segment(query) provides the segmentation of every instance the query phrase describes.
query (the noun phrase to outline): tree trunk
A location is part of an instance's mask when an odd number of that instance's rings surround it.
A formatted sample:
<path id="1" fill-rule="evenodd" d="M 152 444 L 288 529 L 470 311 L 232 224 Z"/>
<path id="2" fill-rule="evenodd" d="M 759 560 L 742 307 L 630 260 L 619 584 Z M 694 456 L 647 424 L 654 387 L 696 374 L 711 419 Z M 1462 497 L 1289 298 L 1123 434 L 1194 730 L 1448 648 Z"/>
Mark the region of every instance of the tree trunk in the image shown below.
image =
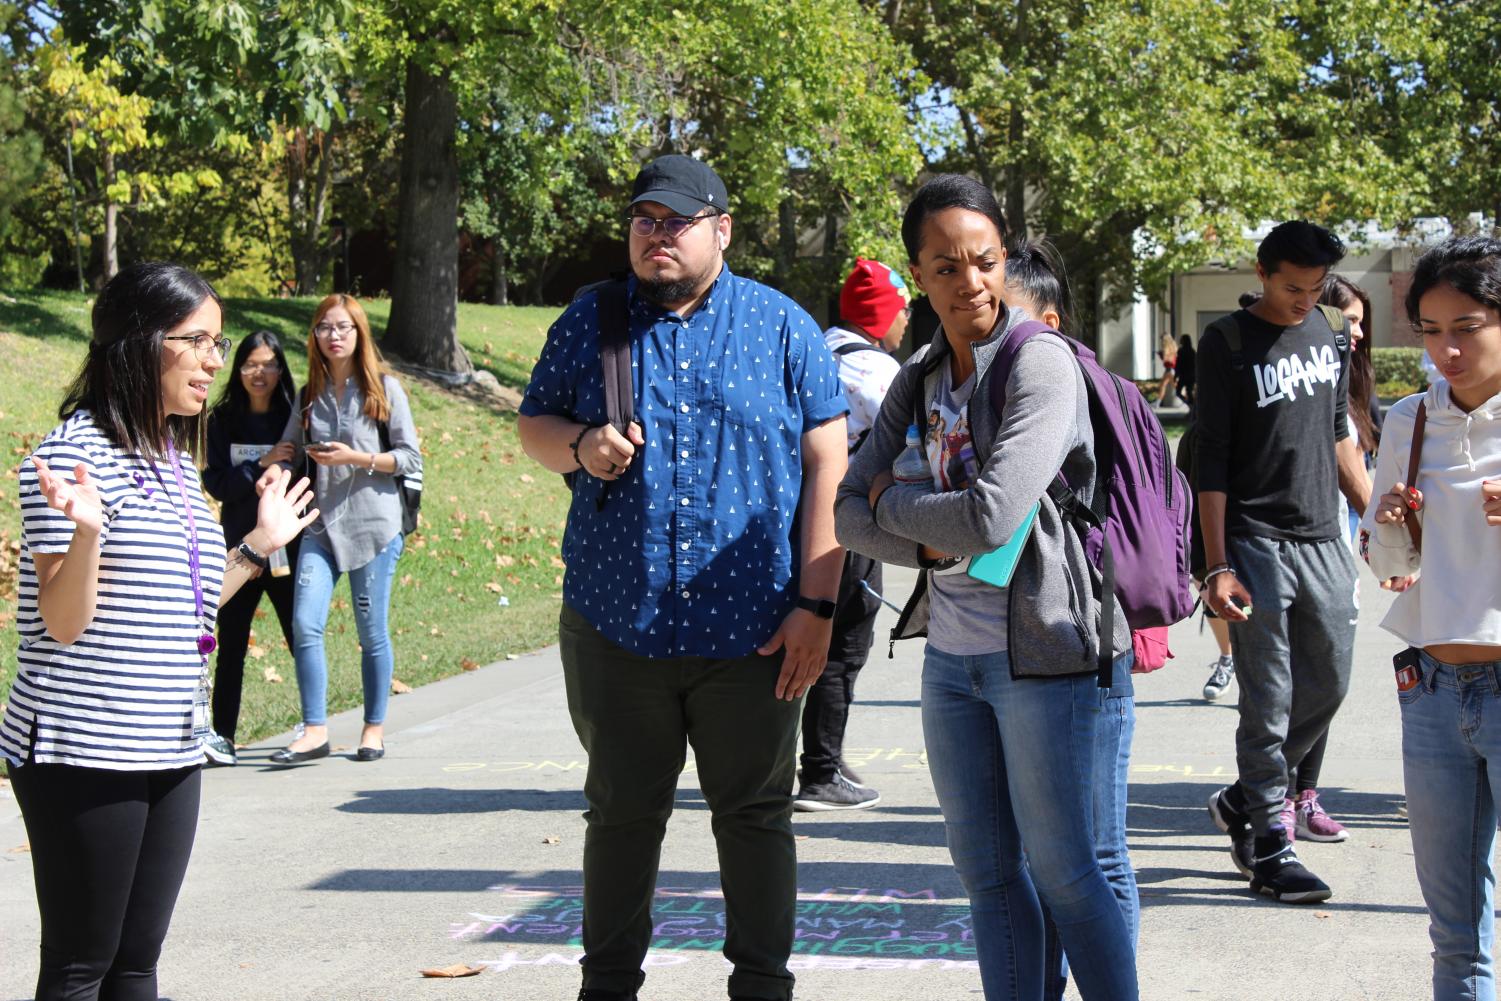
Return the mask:
<path id="1" fill-rule="evenodd" d="M 77 205 L 76 186 L 73 155 L 73 141 L 74 127 L 70 119 L 68 134 L 65 138 L 66 165 L 69 187 L 73 251 L 74 255 L 78 292 L 85 292 L 84 268 L 81 249 L 81 236 Z"/>
<path id="2" fill-rule="evenodd" d="M 430 74 L 415 60 L 408 60 L 405 85 L 405 128 L 400 169 L 396 263 L 389 323 L 384 342 L 392 351 L 422 366 L 448 372 L 471 372 L 474 367 L 457 339 L 458 229 L 459 176 L 456 153 L 457 99 L 450 79 Z"/>
<path id="3" fill-rule="evenodd" d="M 504 248 L 499 240 L 492 240 L 492 278 L 491 301 L 493 305 L 503 306 L 509 304 L 509 283 L 506 257 Z"/>
<path id="4" fill-rule="evenodd" d="M 311 133 L 300 127 L 288 146 L 286 158 L 290 239 L 295 295 L 312 295 L 317 293 L 321 278 L 332 254 L 332 238 L 323 231 L 332 181 L 333 135 L 326 132 Z M 317 158 L 315 177 L 313 162 Z"/>
<path id="5" fill-rule="evenodd" d="M 103 253 L 104 281 L 107 282 L 116 276 L 119 270 L 118 249 L 118 205 L 108 193 L 108 189 L 113 185 L 116 179 L 116 170 L 114 152 L 106 151 L 103 158 L 106 191 L 105 204 L 105 224 Z"/>

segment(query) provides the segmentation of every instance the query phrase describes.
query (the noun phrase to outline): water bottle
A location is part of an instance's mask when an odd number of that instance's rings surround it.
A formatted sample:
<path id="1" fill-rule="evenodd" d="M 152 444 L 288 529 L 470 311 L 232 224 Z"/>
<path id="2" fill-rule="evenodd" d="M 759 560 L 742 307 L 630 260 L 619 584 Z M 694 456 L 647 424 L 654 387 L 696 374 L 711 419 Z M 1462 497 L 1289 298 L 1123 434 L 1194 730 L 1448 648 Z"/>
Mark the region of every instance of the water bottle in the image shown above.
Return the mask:
<path id="1" fill-rule="evenodd" d="M 892 472 L 895 481 L 899 483 L 922 486 L 931 490 L 933 485 L 933 479 L 930 465 L 923 446 L 921 432 L 917 425 L 913 423 L 907 431 L 905 448 L 893 463 Z"/>

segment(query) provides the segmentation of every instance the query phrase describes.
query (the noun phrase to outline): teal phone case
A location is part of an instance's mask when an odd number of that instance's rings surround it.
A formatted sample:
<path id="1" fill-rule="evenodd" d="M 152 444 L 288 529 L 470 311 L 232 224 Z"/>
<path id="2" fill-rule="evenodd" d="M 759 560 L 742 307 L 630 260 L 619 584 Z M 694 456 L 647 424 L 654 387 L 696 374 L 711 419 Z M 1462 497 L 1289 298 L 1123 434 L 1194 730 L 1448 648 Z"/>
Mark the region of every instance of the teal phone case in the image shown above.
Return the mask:
<path id="1" fill-rule="evenodd" d="M 1006 543 L 991 552 L 974 556 L 969 560 L 968 576 L 997 587 L 1008 586 L 1033 527 L 1040 506 L 1039 502 L 1034 504 L 1017 530 Z"/>

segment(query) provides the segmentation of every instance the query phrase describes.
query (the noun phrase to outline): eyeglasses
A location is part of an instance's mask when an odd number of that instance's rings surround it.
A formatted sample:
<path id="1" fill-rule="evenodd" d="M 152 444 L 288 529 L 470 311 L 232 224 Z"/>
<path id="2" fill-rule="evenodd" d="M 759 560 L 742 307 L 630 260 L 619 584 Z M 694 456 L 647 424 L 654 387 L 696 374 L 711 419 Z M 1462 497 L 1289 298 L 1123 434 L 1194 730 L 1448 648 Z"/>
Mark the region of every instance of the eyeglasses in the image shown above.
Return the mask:
<path id="1" fill-rule="evenodd" d="M 709 212 L 694 216 L 673 215 L 660 219 L 645 215 L 630 215 L 626 217 L 630 226 L 630 230 L 634 235 L 644 238 L 651 238 L 660 228 L 669 239 L 677 239 L 700 220 L 717 216 L 719 212 Z"/>
<path id="2" fill-rule="evenodd" d="M 230 338 L 202 332 L 196 334 L 168 335 L 163 337 L 163 341 L 178 340 L 191 342 L 192 348 L 200 358 L 206 358 L 211 350 L 215 352 L 221 361 L 228 357 L 232 343 Z"/>
<path id="3" fill-rule="evenodd" d="M 272 375 L 280 374 L 281 366 L 274 361 L 262 364 L 244 364 L 239 368 L 239 372 L 243 375 L 248 376 L 253 376 L 261 374 Z"/>
<path id="4" fill-rule="evenodd" d="M 315 325 L 313 329 L 316 336 L 323 338 L 330 338 L 336 332 L 343 336 L 348 336 L 356 330 L 356 324 L 350 321 L 343 321 L 336 324 L 324 322 Z"/>

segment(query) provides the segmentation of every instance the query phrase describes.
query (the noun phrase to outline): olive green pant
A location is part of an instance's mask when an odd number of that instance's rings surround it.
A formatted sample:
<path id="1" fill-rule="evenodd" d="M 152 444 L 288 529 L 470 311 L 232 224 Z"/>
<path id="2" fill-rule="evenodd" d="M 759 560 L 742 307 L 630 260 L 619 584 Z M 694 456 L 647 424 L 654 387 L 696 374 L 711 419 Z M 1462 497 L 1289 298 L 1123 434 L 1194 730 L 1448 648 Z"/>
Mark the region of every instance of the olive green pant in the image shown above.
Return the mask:
<path id="1" fill-rule="evenodd" d="M 728 985 L 731 997 L 790 1000 L 794 979 L 786 965 L 794 940 L 796 865 L 791 806 L 802 699 L 782 702 L 774 695 L 782 654 L 722 659 L 695 657 L 650 658 L 632 654 L 604 638 L 581 615 L 564 605 L 560 619 L 560 643 L 571 720 L 588 757 L 584 852 L 583 987 L 630 993 L 643 983 L 642 964 L 653 938 L 652 906 L 662 843 L 689 744 L 693 748 L 700 785 L 711 812 L 725 906 L 723 953 L 733 966 Z"/>

